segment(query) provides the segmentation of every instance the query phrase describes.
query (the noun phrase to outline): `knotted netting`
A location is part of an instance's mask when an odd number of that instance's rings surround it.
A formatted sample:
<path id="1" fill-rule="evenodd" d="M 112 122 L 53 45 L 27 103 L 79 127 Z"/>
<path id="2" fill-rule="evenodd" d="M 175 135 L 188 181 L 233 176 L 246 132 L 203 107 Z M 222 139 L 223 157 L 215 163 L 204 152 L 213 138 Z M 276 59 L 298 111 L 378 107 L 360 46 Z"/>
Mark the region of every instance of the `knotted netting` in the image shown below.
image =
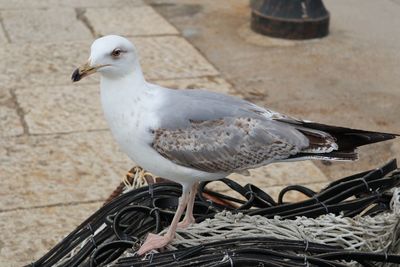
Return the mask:
<path id="1" fill-rule="evenodd" d="M 353 218 L 331 214 L 321 215 L 316 218 L 298 217 L 293 220 L 286 220 L 276 216 L 275 218 L 269 219 L 259 215 L 249 216 L 242 213 L 233 213 L 229 211 L 223 211 L 217 214 L 211 219 L 207 219 L 198 224 L 189 226 L 186 230 L 178 230 L 176 237 L 172 243 L 168 246 L 168 250 L 172 250 L 181 247 L 191 247 L 206 243 L 227 239 L 231 239 L 245 237 L 258 237 L 262 236 L 271 238 L 291 240 L 301 240 L 340 247 L 351 250 L 355 250 L 369 252 L 378 252 L 400 254 L 400 240 L 398 239 L 400 232 L 399 221 L 400 223 L 400 187 L 394 190 L 389 212 L 384 212 L 375 216 L 357 216 Z"/>
<path id="2" fill-rule="evenodd" d="M 357 174 L 333 182 L 319 192 L 315 192 L 303 186 L 291 186 L 283 189 L 277 201 L 263 191 L 251 184 L 242 186 L 227 178 L 220 180 L 244 198 L 239 199 L 207 189 L 207 182 L 201 184 L 196 200 L 194 214 L 198 223 L 178 231 L 174 240 L 161 252 L 154 251 L 143 257 L 136 255 L 137 250 L 149 232 L 163 234 L 171 221 L 181 193 L 181 187 L 174 183 L 163 182 L 152 184 L 157 179 L 138 167 L 133 168 L 105 205 L 92 215 L 45 255 L 30 266 L 112 266 L 117 267 L 140 266 L 400 266 L 400 256 L 399 226 L 400 220 L 400 173 L 394 160 L 382 167 Z M 306 200 L 293 203 L 283 203 L 283 195 L 292 189 L 309 196 Z"/>

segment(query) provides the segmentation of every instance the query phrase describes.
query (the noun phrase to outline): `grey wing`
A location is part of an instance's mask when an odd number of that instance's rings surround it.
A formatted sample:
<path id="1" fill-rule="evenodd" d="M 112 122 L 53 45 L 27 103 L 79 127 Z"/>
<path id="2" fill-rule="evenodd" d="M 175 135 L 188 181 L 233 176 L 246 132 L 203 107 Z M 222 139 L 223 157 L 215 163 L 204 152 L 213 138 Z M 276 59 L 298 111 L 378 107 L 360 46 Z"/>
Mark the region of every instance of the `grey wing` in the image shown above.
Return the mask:
<path id="1" fill-rule="evenodd" d="M 184 166 L 211 173 L 225 173 L 238 172 L 279 160 L 285 159 L 297 153 L 309 144 L 307 139 L 299 132 L 295 128 L 274 121 L 262 120 L 246 117 L 228 117 L 220 119 L 204 121 L 192 121 L 188 127 L 175 129 L 170 129 L 160 128 L 155 131 L 153 147 L 161 155 L 179 165 Z"/>
<path id="2" fill-rule="evenodd" d="M 252 103 L 236 97 L 202 90 L 177 90 L 163 89 L 163 93 L 166 94 L 165 101 L 158 112 L 161 116 L 161 128 L 174 129 L 190 126 L 190 121 L 202 121 L 219 119 L 229 117 L 243 117 L 256 118 L 261 120 L 266 119 L 274 119 L 291 120 L 291 118 L 282 114 L 266 109 L 260 107 Z"/>
<path id="3" fill-rule="evenodd" d="M 307 138 L 293 126 L 276 120 L 281 119 L 291 120 L 291 118 L 263 108 L 244 100 L 227 95 L 198 90 L 163 90 L 166 100 L 158 111 L 161 123 L 159 128 L 154 130 L 153 148 L 163 156 L 179 165 L 189 167 L 208 172 L 235 172 L 259 166 L 270 162 L 282 160 L 294 155 L 309 145 Z"/>
<path id="4" fill-rule="evenodd" d="M 310 153 L 320 153 L 329 152 L 336 148 L 335 140 L 328 133 L 302 126 L 302 121 L 284 115 L 258 106 L 245 100 L 226 95 L 198 90 L 164 90 L 166 100 L 157 112 L 160 117 L 160 125 L 158 129 L 154 129 L 153 148 L 160 154 L 179 165 L 193 168 L 211 173 L 222 172 L 226 173 L 235 172 L 257 167 L 269 163 L 295 157 L 299 152 Z"/>

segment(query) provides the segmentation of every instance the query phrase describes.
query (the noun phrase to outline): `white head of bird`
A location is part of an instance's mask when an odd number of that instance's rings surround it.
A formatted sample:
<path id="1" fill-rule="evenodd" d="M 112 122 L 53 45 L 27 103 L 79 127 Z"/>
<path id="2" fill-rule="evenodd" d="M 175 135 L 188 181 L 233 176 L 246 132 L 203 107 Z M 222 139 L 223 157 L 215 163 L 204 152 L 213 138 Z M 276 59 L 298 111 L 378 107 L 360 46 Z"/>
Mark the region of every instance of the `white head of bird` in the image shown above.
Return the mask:
<path id="1" fill-rule="evenodd" d="M 84 65 L 75 70 L 72 76 L 72 80 L 75 82 L 80 80 L 85 77 L 96 72 L 109 79 L 117 79 L 123 77 L 121 76 L 129 75 L 140 69 L 135 47 L 129 40 L 123 37 L 115 35 L 108 35 L 95 40 L 92 45 L 89 59 Z"/>

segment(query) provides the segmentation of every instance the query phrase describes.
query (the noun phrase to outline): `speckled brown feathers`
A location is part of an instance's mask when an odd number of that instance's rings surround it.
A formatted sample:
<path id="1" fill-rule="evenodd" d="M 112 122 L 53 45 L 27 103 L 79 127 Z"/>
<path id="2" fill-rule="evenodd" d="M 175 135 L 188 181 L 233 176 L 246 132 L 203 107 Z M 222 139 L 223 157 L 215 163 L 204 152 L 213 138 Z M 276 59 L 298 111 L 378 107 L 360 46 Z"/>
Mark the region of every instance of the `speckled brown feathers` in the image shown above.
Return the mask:
<path id="1" fill-rule="evenodd" d="M 297 144 L 291 143 L 282 136 L 276 134 L 267 128 L 278 127 L 279 125 L 271 125 L 259 120 L 251 118 L 225 118 L 221 119 L 208 121 L 191 121 L 191 126 L 184 129 L 176 129 L 172 130 L 164 129 L 157 129 L 154 133 L 154 141 L 152 145 L 160 154 L 177 164 L 203 171 L 215 173 L 218 172 L 228 173 L 256 167 L 274 161 L 286 158 L 297 153 L 302 147 Z"/>

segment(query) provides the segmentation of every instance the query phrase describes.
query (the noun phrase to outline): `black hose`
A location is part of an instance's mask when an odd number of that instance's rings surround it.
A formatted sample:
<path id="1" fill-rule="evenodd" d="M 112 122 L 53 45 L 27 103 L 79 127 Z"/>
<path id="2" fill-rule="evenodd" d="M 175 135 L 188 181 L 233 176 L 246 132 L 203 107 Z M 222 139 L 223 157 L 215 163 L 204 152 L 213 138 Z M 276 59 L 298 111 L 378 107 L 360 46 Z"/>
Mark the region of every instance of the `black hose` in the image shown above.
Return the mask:
<path id="1" fill-rule="evenodd" d="M 158 233 L 171 223 L 181 192 L 180 185 L 173 183 L 161 183 L 132 190 L 118 196 L 94 213 L 79 226 L 41 258 L 29 266 L 49 267 L 56 265 L 63 267 L 72 266 L 139 266 L 297 266 L 346 266 L 346 261 L 355 261 L 365 266 L 373 266 L 377 262 L 400 263 L 400 256 L 380 253 L 370 253 L 346 250 L 342 248 L 295 240 L 284 240 L 265 238 L 247 238 L 224 240 L 190 248 L 180 248 L 176 251 L 150 254 L 145 261 L 139 257 L 120 256 L 126 252 L 134 252 L 140 247 L 140 243 L 149 232 Z M 389 209 L 392 196 L 390 189 L 400 185 L 400 172 L 391 172 L 397 168 L 395 160 L 380 168 L 364 172 L 335 181 L 319 192 L 315 192 L 303 186 L 288 186 L 281 191 L 277 201 L 259 188 L 250 184 L 243 186 L 226 178 L 219 180 L 243 196 L 245 201 L 206 189 L 207 182 L 201 183 L 195 203 L 194 214 L 197 222 L 214 217 L 215 213 L 225 210 L 253 215 L 260 215 L 270 218 L 280 216 L 285 219 L 292 219 L 298 216 L 314 218 L 327 213 L 342 214 L 348 217 L 353 217 L 361 214 L 375 216 Z M 295 190 L 305 195 L 310 199 L 294 203 L 283 203 L 285 193 Z M 218 204 L 206 198 L 204 192 L 212 196 L 232 205 Z"/>

